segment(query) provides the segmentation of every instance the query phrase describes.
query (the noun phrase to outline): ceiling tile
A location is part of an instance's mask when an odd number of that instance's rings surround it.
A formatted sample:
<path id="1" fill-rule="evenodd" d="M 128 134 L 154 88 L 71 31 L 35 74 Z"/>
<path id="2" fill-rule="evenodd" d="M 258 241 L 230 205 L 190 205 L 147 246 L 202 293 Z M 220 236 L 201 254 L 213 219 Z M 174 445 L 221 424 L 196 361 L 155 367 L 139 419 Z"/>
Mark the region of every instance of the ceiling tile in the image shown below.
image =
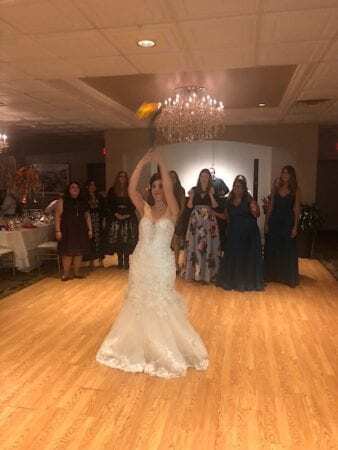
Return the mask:
<path id="1" fill-rule="evenodd" d="M 221 70 L 229 68 L 249 67 L 254 66 L 254 62 L 255 48 L 252 46 L 245 48 L 240 48 L 230 47 L 225 50 L 218 50 L 213 52 L 203 51 L 193 51 L 192 56 L 194 59 L 196 69 L 204 71 L 211 70 Z"/>
<path id="2" fill-rule="evenodd" d="M 0 43 L 2 39 L 4 39 L 14 37 L 17 32 L 14 27 L 13 27 L 1 20 L 0 21 Z"/>
<path id="3" fill-rule="evenodd" d="M 303 93 L 311 91 L 309 92 L 316 93 L 317 98 L 324 97 L 338 97 L 338 79 L 337 75 L 338 71 L 338 61 L 334 62 L 324 62 L 320 63 L 310 79 L 304 87 Z"/>
<path id="4" fill-rule="evenodd" d="M 79 31 L 45 35 L 40 35 L 36 37 L 36 41 L 47 50 L 59 57 L 76 57 L 84 55 L 87 57 L 100 57 L 118 55 L 117 51 L 99 31 L 95 30 L 88 30 L 84 31 Z"/>
<path id="5" fill-rule="evenodd" d="M 60 59 L 51 59 L 47 60 L 39 61 L 34 60 L 27 62 L 16 62 L 12 64 L 19 70 L 21 70 L 35 78 L 43 79 L 64 78 L 74 78 L 82 75 L 82 71 L 76 66 Z"/>
<path id="6" fill-rule="evenodd" d="M 167 0 L 168 7 L 172 12 L 172 16 L 179 20 L 183 20 L 207 18 L 245 14 L 253 14 L 258 12 L 259 0 L 211 0 L 207 1 L 203 0 Z"/>
<path id="7" fill-rule="evenodd" d="M 25 36 L 21 36 L 17 35 L 17 36 L 7 39 L 3 39 L 0 43 L 0 60 L 5 61 L 36 60 L 49 58 L 53 56 L 51 53 L 41 47 L 38 43 L 34 42 L 31 38 Z"/>
<path id="8" fill-rule="evenodd" d="M 191 49 L 220 49 L 228 47 L 246 47 L 251 45 L 255 41 L 257 20 L 256 16 L 241 16 L 207 20 L 203 21 L 192 21 L 180 23 L 179 26 L 188 44 Z"/>
<path id="9" fill-rule="evenodd" d="M 0 62 L 0 81 L 15 80 L 26 79 L 29 75 L 23 71 L 19 70 L 11 64 Z M 7 88 L 5 86 L 5 92 L 7 92 Z"/>
<path id="10" fill-rule="evenodd" d="M 260 41 L 268 44 L 280 42 L 290 42 L 311 41 L 331 39 L 337 33 L 337 26 L 338 10 L 322 9 L 324 10 L 297 11 L 273 14 L 265 14 L 262 18 L 262 23 L 260 31 Z"/>
<path id="11" fill-rule="evenodd" d="M 332 42 L 330 46 L 325 54 L 323 58 L 323 60 L 328 61 L 332 60 L 333 61 L 337 61 L 338 59 L 338 40 L 337 40 L 333 42 Z"/>
<path id="12" fill-rule="evenodd" d="M 0 18 L 4 20 L 11 25 L 20 31 L 26 33 L 39 33 L 62 32 L 93 27 L 91 24 L 82 13 L 72 4 L 70 0 L 60 0 L 54 1 L 38 0 L 33 2 L 8 2 L 0 4 Z"/>
<path id="13" fill-rule="evenodd" d="M 138 73 L 134 66 L 127 61 L 124 57 L 120 56 L 113 56 L 111 57 L 89 58 L 80 58 L 72 59 L 70 62 L 81 68 L 82 73 L 81 77 L 92 76 L 105 76 L 124 75 Z"/>
<path id="14" fill-rule="evenodd" d="M 94 2 L 93 0 L 73 0 L 73 4 L 79 8 L 89 19 L 95 26 L 102 28 L 132 26 L 141 26 L 152 23 L 167 22 L 169 18 L 167 12 L 167 8 L 163 6 L 163 1 L 159 0 L 126 0 L 122 1 L 110 0 L 102 0 Z"/>
<path id="15" fill-rule="evenodd" d="M 327 42 L 311 42 L 310 41 L 297 43 L 293 42 L 283 43 L 279 43 L 268 45 L 263 44 L 258 46 L 258 52 L 257 61 L 258 65 L 277 65 L 298 64 L 319 61 L 322 57 L 327 46 Z"/>
<path id="16" fill-rule="evenodd" d="M 310 9 L 333 7 L 338 7 L 338 0 L 262 0 L 262 10 L 271 12 Z"/>
<path id="17" fill-rule="evenodd" d="M 192 69 L 192 64 L 191 62 L 184 53 L 175 52 L 171 53 L 167 52 L 166 53 L 146 54 L 141 54 L 129 55 L 128 58 L 133 65 L 137 68 L 140 73 L 167 73 L 187 71 Z"/>

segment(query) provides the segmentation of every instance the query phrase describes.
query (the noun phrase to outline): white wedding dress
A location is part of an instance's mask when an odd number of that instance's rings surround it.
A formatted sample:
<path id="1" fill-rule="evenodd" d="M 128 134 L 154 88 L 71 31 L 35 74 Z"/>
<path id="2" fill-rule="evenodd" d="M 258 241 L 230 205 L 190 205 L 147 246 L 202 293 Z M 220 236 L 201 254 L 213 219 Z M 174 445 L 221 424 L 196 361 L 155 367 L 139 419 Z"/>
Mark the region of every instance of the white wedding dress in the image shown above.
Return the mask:
<path id="1" fill-rule="evenodd" d="M 97 354 L 96 359 L 99 363 L 129 372 L 143 372 L 153 376 L 171 378 L 185 375 L 187 368 L 192 367 L 198 370 L 205 370 L 208 366 L 208 355 L 202 340 L 188 321 L 184 303 L 175 289 L 175 282 L 176 270 L 173 252 L 170 247 L 175 226 L 171 219 L 164 216 L 155 222 L 152 220 L 150 207 L 146 205 L 145 214 L 139 225 L 139 242 L 131 258 L 128 288 L 124 304 L 120 313 L 109 333 L 102 344 Z"/>

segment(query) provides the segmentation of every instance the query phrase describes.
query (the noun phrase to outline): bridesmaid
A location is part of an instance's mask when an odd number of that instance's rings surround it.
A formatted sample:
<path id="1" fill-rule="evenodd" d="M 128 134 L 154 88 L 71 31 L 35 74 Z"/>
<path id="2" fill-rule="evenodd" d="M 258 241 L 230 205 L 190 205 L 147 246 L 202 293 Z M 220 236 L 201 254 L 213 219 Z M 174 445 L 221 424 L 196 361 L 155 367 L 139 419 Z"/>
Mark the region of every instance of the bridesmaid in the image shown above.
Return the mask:
<path id="1" fill-rule="evenodd" d="M 74 266 L 74 274 L 75 278 L 85 278 L 80 272 L 80 268 L 83 256 L 88 253 L 90 246 L 90 239 L 92 239 L 92 225 L 90 215 L 88 209 L 88 204 L 82 197 L 79 183 L 75 182 L 71 182 L 66 189 L 63 198 L 58 201 L 55 213 L 55 225 L 56 239 L 59 241 L 58 248 L 59 253 L 62 257 L 62 262 L 63 270 L 62 281 L 68 281 L 70 278 L 70 270 L 73 263 Z"/>
<path id="2" fill-rule="evenodd" d="M 91 241 L 91 245 L 90 252 L 84 257 L 84 261 L 90 261 L 91 268 L 93 268 L 95 259 L 99 259 L 101 266 L 103 261 L 102 240 L 102 230 L 104 210 L 104 201 L 102 197 L 98 194 L 96 184 L 94 180 L 88 180 L 85 186 L 86 194 L 86 199 L 89 205 L 89 209 L 92 225 L 93 237 Z"/>
<path id="3" fill-rule="evenodd" d="M 274 184 L 271 194 L 271 199 L 266 217 L 265 230 L 266 235 L 264 264 L 265 268 L 265 277 L 267 281 L 275 281 L 283 283 L 293 287 L 297 286 L 299 282 L 298 259 L 296 241 L 298 223 L 300 211 L 300 191 L 298 187 L 295 169 L 292 166 L 288 165 L 282 168 L 280 177 Z"/>
<path id="4" fill-rule="evenodd" d="M 113 186 L 109 191 L 107 197 L 107 211 L 105 249 L 106 253 L 111 255 L 117 253 L 118 257 L 118 267 L 121 269 L 129 269 L 129 257 L 133 252 L 136 246 L 138 239 L 138 223 L 134 206 L 128 194 L 128 190 L 129 180 L 126 171 L 120 171 L 117 175 Z"/>
<path id="5" fill-rule="evenodd" d="M 179 264 L 179 257 L 180 251 L 184 249 L 184 240 L 185 236 L 182 232 L 182 227 L 183 213 L 185 209 L 186 201 L 185 190 L 181 184 L 180 180 L 176 171 L 172 170 L 169 173 L 173 183 L 173 187 L 174 193 L 177 203 L 179 207 L 179 215 L 177 219 L 175 230 L 172 241 L 172 248 L 175 254 L 176 272 L 178 274 L 180 269 Z"/>
<path id="6" fill-rule="evenodd" d="M 211 175 L 209 169 L 203 169 L 199 175 L 197 186 L 191 189 L 187 206 L 191 211 L 186 237 L 186 250 L 187 256 L 185 276 L 187 280 L 201 281 L 207 283 L 213 281 L 218 271 L 220 246 L 218 226 L 214 211 L 218 208 L 218 204 L 215 198 Z"/>
<path id="7" fill-rule="evenodd" d="M 263 267 L 260 235 L 257 220 L 260 214 L 259 207 L 248 192 L 246 178 L 239 174 L 234 181 L 232 190 L 229 195 L 226 209 L 225 210 L 225 217 L 228 222 L 228 236 L 224 253 L 217 278 L 216 285 L 226 290 L 251 291 L 262 290 L 264 286 L 263 281 Z"/>

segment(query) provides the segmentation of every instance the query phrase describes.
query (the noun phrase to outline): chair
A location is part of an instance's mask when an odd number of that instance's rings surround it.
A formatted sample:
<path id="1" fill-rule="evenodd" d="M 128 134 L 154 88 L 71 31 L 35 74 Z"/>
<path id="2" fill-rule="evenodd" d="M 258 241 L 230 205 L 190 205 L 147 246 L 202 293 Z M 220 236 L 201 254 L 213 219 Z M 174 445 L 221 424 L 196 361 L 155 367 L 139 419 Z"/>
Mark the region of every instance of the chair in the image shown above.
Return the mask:
<path id="1" fill-rule="evenodd" d="M 43 261 L 57 261 L 58 269 L 59 272 L 61 272 L 61 267 L 60 258 L 58 253 L 57 242 L 55 241 L 49 241 L 42 243 L 37 246 L 37 255 L 39 262 L 39 269 L 41 269 L 41 265 Z"/>
<path id="2" fill-rule="evenodd" d="M 1 247 L 0 245 L 0 267 L 9 268 L 13 269 L 12 270 L 13 276 L 15 276 L 15 255 L 12 249 L 5 247 Z"/>

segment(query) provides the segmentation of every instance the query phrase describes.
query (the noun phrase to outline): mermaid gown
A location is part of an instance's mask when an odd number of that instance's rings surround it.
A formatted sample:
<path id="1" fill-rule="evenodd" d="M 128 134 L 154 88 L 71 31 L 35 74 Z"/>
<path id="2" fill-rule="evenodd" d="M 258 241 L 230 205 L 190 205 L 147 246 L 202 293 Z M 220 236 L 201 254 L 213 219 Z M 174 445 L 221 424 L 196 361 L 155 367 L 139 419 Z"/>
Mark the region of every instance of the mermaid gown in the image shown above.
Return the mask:
<path id="1" fill-rule="evenodd" d="M 152 220 L 150 207 L 145 205 L 145 214 L 139 223 L 139 241 L 131 258 L 128 288 L 124 304 L 119 315 L 101 346 L 96 357 L 97 361 L 112 368 L 116 368 L 129 372 L 143 372 L 153 376 L 171 378 L 185 375 L 187 368 L 191 367 L 201 371 L 208 368 L 208 355 L 202 340 L 188 321 L 184 303 L 175 289 L 175 281 L 176 271 L 174 255 L 170 247 L 175 225 L 171 219 L 164 216 L 156 221 Z"/>

